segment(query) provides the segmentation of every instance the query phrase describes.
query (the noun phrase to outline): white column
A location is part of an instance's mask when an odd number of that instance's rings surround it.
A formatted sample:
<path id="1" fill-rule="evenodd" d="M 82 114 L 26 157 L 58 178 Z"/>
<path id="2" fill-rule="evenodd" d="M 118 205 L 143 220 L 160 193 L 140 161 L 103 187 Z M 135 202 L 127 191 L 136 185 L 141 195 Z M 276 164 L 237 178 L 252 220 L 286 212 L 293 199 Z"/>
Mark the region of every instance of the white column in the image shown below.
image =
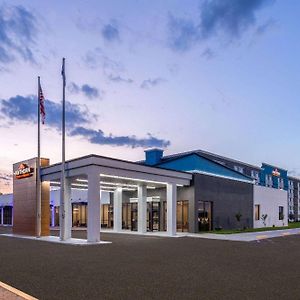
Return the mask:
<path id="1" fill-rule="evenodd" d="M 99 168 L 95 166 L 90 166 L 88 174 L 88 212 L 87 219 L 88 217 L 87 224 L 87 238 L 88 242 L 100 242 L 100 215 L 101 211 L 100 198 L 100 173 Z"/>
<path id="2" fill-rule="evenodd" d="M 116 187 L 118 188 L 114 191 L 113 198 L 113 227 L 114 231 L 119 232 L 122 230 L 122 188 L 120 187 Z"/>
<path id="3" fill-rule="evenodd" d="M 146 233 L 147 231 L 147 190 L 146 185 L 139 185 L 138 188 L 138 232 L 141 233 Z"/>
<path id="4" fill-rule="evenodd" d="M 177 188 L 176 184 L 169 184 L 168 182 L 167 187 L 167 231 L 168 235 L 172 236 L 176 235 L 176 219 L 177 199 Z"/>
<path id="5" fill-rule="evenodd" d="M 69 178 L 65 178 L 64 183 L 65 183 L 64 192 L 64 199 L 65 203 L 64 208 L 65 206 L 64 213 L 60 208 L 60 226 L 61 230 L 60 235 L 61 240 L 66 240 L 71 238 L 72 230 L 72 215 L 71 194 L 71 179 Z"/>

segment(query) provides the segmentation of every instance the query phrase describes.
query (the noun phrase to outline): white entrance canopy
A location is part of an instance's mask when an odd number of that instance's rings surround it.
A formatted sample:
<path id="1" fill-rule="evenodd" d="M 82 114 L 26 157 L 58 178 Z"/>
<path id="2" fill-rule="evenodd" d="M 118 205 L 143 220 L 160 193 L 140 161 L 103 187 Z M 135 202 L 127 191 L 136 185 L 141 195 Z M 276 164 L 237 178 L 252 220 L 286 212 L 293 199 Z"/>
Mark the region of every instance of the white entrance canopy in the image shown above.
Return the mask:
<path id="1" fill-rule="evenodd" d="M 167 231 L 169 235 L 176 235 L 176 214 L 177 192 L 177 186 L 189 186 L 192 179 L 192 174 L 148 166 L 132 162 L 95 155 L 90 155 L 67 161 L 65 165 L 66 182 L 65 193 L 65 200 L 70 199 L 70 192 L 72 187 L 77 188 L 88 189 L 88 241 L 95 242 L 100 241 L 100 189 L 104 191 L 109 188 L 114 192 L 116 203 L 114 203 L 114 224 L 120 228 L 122 204 L 122 190 L 130 190 L 131 187 L 136 188 L 138 193 L 138 231 L 143 234 L 146 230 L 147 198 L 147 188 L 152 187 L 165 187 L 167 194 Z M 41 173 L 42 181 L 48 181 L 53 182 L 59 185 L 61 174 L 61 163 L 42 168 Z M 71 201 L 66 201 L 63 222 L 63 230 L 66 230 L 65 235 L 71 237 Z"/>
<path id="2" fill-rule="evenodd" d="M 182 172 L 147 166 L 132 162 L 95 155 L 90 155 L 67 161 L 65 165 L 67 177 L 71 177 L 83 175 L 87 175 L 90 167 L 93 166 L 97 167 L 101 175 L 106 175 L 107 177 L 121 179 L 129 180 L 131 179 L 148 182 L 167 183 L 174 183 L 178 185 L 189 185 L 192 178 L 191 173 Z M 41 171 L 42 181 L 50 181 L 60 179 L 61 173 L 61 162 L 42 169 Z"/>

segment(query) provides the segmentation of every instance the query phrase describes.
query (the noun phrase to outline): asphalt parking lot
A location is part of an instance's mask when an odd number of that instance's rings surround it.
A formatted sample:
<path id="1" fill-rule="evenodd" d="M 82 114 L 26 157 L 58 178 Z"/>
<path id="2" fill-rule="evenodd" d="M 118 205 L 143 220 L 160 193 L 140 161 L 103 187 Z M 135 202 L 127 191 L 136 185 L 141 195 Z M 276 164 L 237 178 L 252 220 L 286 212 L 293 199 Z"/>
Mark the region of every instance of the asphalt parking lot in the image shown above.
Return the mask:
<path id="1" fill-rule="evenodd" d="M 109 244 L 90 246 L 72 246 L 0 236 L 0 280 L 40 299 L 300 299 L 299 275 L 300 265 L 300 236 L 296 235 L 251 242 L 238 242 L 182 237 L 183 238 L 143 237 L 134 235 L 103 233 L 101 239 L 113 242 Z M 86 232 L 81 231 L 73 233 L 75 237 L 84 238 Z M 0 229 L 0 233 L 7 233 L 7 229 Z"/>

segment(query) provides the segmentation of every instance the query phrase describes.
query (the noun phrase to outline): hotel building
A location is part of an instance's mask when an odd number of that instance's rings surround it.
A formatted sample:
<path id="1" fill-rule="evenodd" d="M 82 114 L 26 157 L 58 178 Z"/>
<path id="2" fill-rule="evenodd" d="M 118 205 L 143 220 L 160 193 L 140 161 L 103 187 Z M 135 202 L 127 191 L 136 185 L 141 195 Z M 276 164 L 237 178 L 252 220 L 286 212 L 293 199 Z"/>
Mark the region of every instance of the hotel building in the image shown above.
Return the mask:
<path id="1" fill-rule="evenodd" d="M 197 232 L 224 229 L 247 228 L 269 226 L 286 226 L 288 222 L 288 213 L 292 212 L 288 205 L 288 196 L 295 204 L 295 196 L 299 197 L 299 181 L 295 187 L 296 178 L 287 177 L 287 171 L 265 164 L 260 167 L 254 166 L 200 150 L 165 156 L 160 149 L 145 150 L 145 161 L 132 162 L 94 155 L 90 155 L 71 160 L 66 163 L 65 205 L 63 219 L 60 204 L 60 186 L 61 164 L 49 165 L 49 160 L 42 159 L 41 179 L 42 183 L 42 235 L 49 235 L 49 226 L 59 226 L 62 219 L 67 236 L 71 234 L 71 227 L 87 227 L 88 241 L 100 241 L 100 228 L 111 229 L 116 232 L 127 230 L 136 231 L 142 234 L 148 231 L 164 231 L 169 235 L 175 235 L 176 231 Z M 14 194 L 0 196 L 1 225 L 13 224 L 14 232 L 31 235 L 36 235 L 36 158 L 14 164 Z"/>

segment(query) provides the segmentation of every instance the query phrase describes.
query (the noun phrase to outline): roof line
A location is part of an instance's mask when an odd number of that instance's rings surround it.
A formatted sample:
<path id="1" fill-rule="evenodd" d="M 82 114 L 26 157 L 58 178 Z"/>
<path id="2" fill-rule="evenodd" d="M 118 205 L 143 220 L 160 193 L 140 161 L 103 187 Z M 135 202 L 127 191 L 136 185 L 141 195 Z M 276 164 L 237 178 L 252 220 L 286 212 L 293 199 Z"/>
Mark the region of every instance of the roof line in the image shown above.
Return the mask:
<path id="1" fill-rule="evenodd" d="M 261 169 L 261 167 L 247 163 L 227 157 L 210 152 L 205 150 L 199 149 L 195 150 L 193 150 L 180 153 L 173 154 L 165 156 L 164 158 L 168 158 L 170 157 L 184 155 L 198 152 L 202 152 L 200 153 L 211 155 L 217 158 L 221 158 L 226 159 L 230 161 L 240 163 L 247 166 L 253 167 L 259 169 Z"/>
<path id="2" fill-rule="evenodd" d="M 178 157 L 176 157 L 170 158 L 165 161 L 162 161 L 162 162 L 155 165 L 156 166 L 160 166 L 158 165 L 162 164 L 184 157 L 191 155 L 195 155 L 199 157 L 203 158 L 213 163 L 222 167 L 235 173 L 248 179 L 254 180 L 253 179 L 253 178 L 249 176 L 239 172 L 226 166 L 215 161 L 206 157 L 202 156 L 199 153 L 195 152 L 191 152 L 182 155 Z"/>
<path id="3" fill-rule="evenodd" d="M 137 163 L 138 162 L 128 161 L 126 160 L 109 157 L 94 154 L 91 154 L 87 155 L 79 157 L 72 159 L 66 161 L 66 163 L 74 162 L 75 161 L 84 159 L 92 157 L 101 158 L 117 161 L 127 163 L 138 166 L 141 166 L 141 164 Z M 59 163 L 52 164 L 48 166 L 42 167 L 42 170 L 52 167 L 56 166 L 61 165 L 61 162 L 57 162 Z M 142 165 L 144 167 L 155 169 L 162 169 L 154 166 L 145 165 Z M 171 171 L 172 171 L 184 174 L 189 174 L 189 173 L 182 171 L 168 170 Z"/>

